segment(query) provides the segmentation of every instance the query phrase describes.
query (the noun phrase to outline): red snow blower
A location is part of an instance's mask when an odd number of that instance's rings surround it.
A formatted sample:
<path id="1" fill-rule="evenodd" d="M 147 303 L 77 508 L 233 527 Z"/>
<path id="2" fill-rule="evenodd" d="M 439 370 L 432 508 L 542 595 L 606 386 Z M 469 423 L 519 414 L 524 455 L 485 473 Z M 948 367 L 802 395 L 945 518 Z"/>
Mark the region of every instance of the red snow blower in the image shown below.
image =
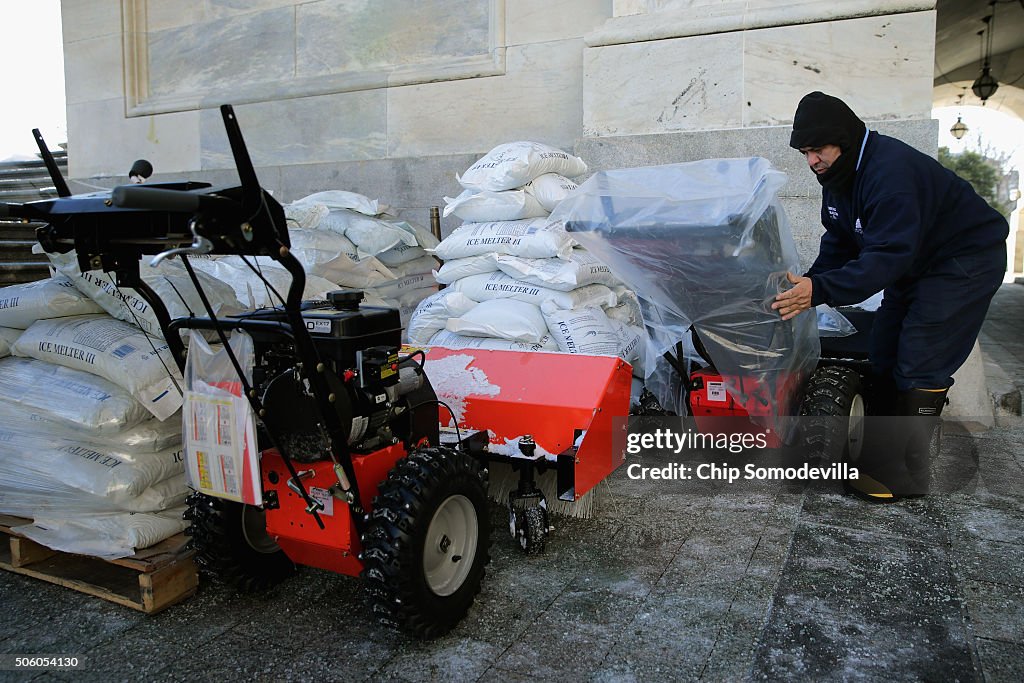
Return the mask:
<path id="1" fill-rule="evenodd" d="M 244 590 L 259 590 L 282 580 L 300 564 L 364 578 L 373 613 L 419 637 L 439 636 L 459 622 L 478 593 L 489 556 L 488 466 L 494 462 L 509 463 L 519 474 L 519 484 L 509 496 L 511 528 L 524 551 L 540 551 L 549 531 L 546 502 L 535 482 L 537 472 L 555 471 L 560 500 L 577 500 L 620 465 L 622 456 L 612 451 L 612 418 L 629 412 L 630 366 L 615 358 L 489 351 L 401 350 L 399 311 L 362 305 L 360 291 L 333 291 L 328 301 L 302 302 L 306 273 L 291 251 L 282 207 L 259 184 L 231 106 L 220 108 L 242 184 L 220 189 L 196 182 L 122 186 L 107 195 L 69 196 L 0 208 L 0 213 L 47 222 L 36 234 L 46 252 L 76 251 L 81 269 L 114 272 L 119 287 L 132 287 L 153 307 L 175 360 L 186 377 L 184 418 L 188 465 L 193 488 L 186 513 L 199 568 Z M 217 319 L 188 260 L 194 253 L 271 257 L 289 271 L 293 279 L 281 306 Z M 139 275 L 143 254 L 179 258 L 203 299 L 207 315 L 171 319 L 165 305 Z M 202 335 L 221 341 L 221 351 L 213 351 Z M 190 332 L 188 359 L 181 335 Z"/>

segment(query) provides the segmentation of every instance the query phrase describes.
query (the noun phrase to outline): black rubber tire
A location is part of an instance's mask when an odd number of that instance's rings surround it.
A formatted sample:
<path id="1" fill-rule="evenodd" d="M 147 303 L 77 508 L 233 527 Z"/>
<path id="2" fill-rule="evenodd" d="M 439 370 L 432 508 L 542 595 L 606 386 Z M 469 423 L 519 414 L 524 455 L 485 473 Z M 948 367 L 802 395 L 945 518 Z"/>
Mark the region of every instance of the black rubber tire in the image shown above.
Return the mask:
<path id="1" fill-rule="evenodd" d="M 193 492 L 186 501 L 188 507 L 183 516 L 192 523 L 185 533 L 191 536 L 191 545 L 196 550 L 195 560 L 199 571 L 205 576 L 234 586 L 240 591 L 246 593 L 259 592 L 278 584 L 296 572 L 295 565 L 266 534 L 265 525 L 262 521 L 262 509 Z"/>
<path id="2" fill-rule="evenodd" d="M 546 543 L 548 522 L 546 510 L 535 504 L 522 510 L 517 511 L 518 541 L 523 551 L 529 555 L 542 553 Z"/>
<path id="3" fill-rule="evenodd" d="M 417 638 L 435 638 L 451 630 L 463 617 L 479 592 L 489 558 L 491 524 L 486 492 L 487 474 L 476 459 L 462 451 L 440 447 L 414 451 L 398 462 L 380 486 L 362 541 L 364 569 L 362 573 L 372 611 L 382 622 L 396 625 Z M 441 595 L 430 586 L 424 565 L 428 530 L 438 510 L 450 500 L 469 501 L 475 519 L 476 541 L 471 558 L 453 559 L 472 563 L 461 582 L 447 594 Z"/>
<path id="4" fill-rule="evenodd" d="M 864 406 L 861 377 L 855 370 L 841 366 L 820 366 L 813 372 L 806 385 L 800 411 L 801 417 L 824 418 L 819 420 L 809 419 L 802 420 L 802 441 L 812 455 L 835 462 L 847 461 L 858 456 L 856 452 L 851 453 L 851 436 L 849 430 L 849 420 L 852 412 L 857 411 L 862 419 Z"/>

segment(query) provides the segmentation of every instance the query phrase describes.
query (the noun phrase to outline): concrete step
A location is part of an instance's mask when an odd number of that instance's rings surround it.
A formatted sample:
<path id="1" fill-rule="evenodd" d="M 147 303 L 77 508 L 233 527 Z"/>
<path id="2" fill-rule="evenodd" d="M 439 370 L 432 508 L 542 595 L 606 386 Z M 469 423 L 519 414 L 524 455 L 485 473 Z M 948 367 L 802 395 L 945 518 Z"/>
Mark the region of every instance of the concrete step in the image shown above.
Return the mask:
<path id="1" fill-rule="evenodd" d="M 0 221 L 0 240 L 34 240 L 36 229 L 46 224 L 39 222 Z"/>
<path id="2" fill-rule="evenodd" d="M 34 190 L 40 188 L 54 186 L 51 177 L 47 174 L 36 176 L 15 176 L 4 178 L 0 178 L 0 191 Z"/>
<path id="3" fill-rule="evenodd" d="M 57 195 L 56 190 L 50 182 L 49 184 L 39 188 L 34 189 L 14 190 L 8 190 L 0 189 L 0 202 L 9 203 L 23 203 L 56 197 Z"/>
<path id="4" fill-rule="evenodd" d="M 36 242 L 35 240 L 2 240 L 0 243 L 0 263 L 7 262 L 32 262 L 40 259 L 39 257 L 32 253 L 32 249 Z"/>
<path id="5" fill-rule="evenodd" d="M 15 284 L 34 281 L 47 278 L 50 275 L 48 266 L 46 262 L 33 262 L 17 261 L 15 262 L 6 262 L 0 263 L 0 285 Z"/>

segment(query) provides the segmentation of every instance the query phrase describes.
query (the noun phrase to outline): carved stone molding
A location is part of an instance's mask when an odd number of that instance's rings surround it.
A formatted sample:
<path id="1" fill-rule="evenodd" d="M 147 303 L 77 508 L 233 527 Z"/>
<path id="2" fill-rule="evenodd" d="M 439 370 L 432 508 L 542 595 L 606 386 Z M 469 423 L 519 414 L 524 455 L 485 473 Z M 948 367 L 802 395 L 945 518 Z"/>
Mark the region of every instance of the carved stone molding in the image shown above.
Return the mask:
<path id="1" fill-rule="evenodd" d="M 126 115 L 135 116 L 209 108 L 227 102 L 241 104 L 451 80 L 501 75 L 505 74 L 505 0 L 487 0 L 483 2 L 437 0 L 407 5 L 396 2 L 353 4 L 344 0 L 265 4 L 269 9 L 237 10 L 237 3 L 222 5 L 220 14 L 209 12 L 194 23 L 151 31 L 148 22 L 149 0 L 121 0 Z"/>
<path id="2" fill-rule="evenodd" d="M 844 0 L 840 2 L 823 2 L 819 0 L 730 0 L 722 2 L 694 2 L 684 8 L 679 8 L 685 3 L 667 3 L 665 9 L 655 9 L 653 5 L 635 0 L 618 0 L 615 6 L 615 15 L 601 27 L 585 36 L 587 47 L 596 47 L 757 29 L 933 10 L 937 0 Z"/>

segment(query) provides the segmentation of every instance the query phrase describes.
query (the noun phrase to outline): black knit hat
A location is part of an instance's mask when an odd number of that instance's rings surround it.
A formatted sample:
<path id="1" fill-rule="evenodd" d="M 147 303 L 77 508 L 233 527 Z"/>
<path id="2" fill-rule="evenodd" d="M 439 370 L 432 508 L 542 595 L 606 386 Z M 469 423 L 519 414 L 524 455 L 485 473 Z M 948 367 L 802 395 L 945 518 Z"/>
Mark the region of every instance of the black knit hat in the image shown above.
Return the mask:
<path id="1" fill-rule="evenodd" d="M 828 144 L 838 145 L 845 153 L 849 148 L 859 145 L 866 130 L 865 124 L 841 99 L 816 91 L 806 95 L 801 99 L 794 116 L 793 128 L 790 140 L 790 146 L 795 149 L 811 147 L 821 147 Z"/>

